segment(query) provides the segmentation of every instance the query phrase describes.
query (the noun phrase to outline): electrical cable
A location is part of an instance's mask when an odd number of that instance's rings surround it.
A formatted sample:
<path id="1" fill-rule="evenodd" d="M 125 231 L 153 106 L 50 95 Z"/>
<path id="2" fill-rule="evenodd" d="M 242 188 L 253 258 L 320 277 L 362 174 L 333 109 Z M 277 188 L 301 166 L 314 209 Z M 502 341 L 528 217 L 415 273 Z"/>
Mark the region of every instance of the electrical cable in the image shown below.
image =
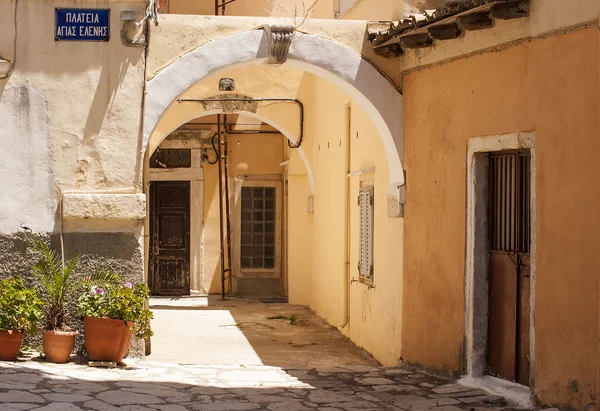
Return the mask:
<path id="1" fill-rule="evenodd" d="M 215 144 L 215 137 L 216 137 L 218 133 L 214 133 L 213 137 L 211 139 L 211 144 L 213 149 L 215 153 L 216 158 L 214 162 L 212 162 L 206 158 L 208 164 L 213 165 L 217 164 L 218 160 L 219 160 L 218 156 L 218 152 L 216 147 Z"/>

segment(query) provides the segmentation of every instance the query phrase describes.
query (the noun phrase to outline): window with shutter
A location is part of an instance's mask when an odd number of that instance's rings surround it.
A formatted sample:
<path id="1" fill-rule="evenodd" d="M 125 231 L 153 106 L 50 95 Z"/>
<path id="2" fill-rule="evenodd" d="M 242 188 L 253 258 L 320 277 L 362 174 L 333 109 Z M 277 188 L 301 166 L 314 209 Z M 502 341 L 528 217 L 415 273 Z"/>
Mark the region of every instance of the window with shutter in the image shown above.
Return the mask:
<path id="1" fill-rule="evenodd" d="M 358 201 L 360 209 L 360 242 L 359 269 L 359 276 L 362 281 L 373 282 L 373 276 L 374 270 L 373 257 L 374 211 L 374 187 L 364 187 L 360 189 Z"/>

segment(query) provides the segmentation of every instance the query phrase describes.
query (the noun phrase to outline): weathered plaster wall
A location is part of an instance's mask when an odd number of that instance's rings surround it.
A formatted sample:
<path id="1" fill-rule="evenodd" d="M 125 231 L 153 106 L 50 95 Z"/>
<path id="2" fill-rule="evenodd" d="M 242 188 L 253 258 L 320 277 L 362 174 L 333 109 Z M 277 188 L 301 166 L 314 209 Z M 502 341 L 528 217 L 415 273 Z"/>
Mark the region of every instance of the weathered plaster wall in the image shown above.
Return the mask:
<path id="1" fill-rule="evenodd" d="M 404 16 L 403 7 L 403 1 L 393 0 L 341 0 L 340 18 L 346 20 L 358 20 L 381 21 L 398 21 Z"/>
<path id="2" fill-rule="evenodd" d="M 139 162 L 139 137 L 144 78 L 144 50 L 121 45 L 120 35 L 120 10 L 135 10 L 142 16 L 146 3 L 142 0 L 119 1 L 61 0 L 53 1 L 31 0 L 0 0 L 0 57 L 16 61 L 14 72 L 8 79 L 0 79 L 0 148 L 5 159 L 0 166 L 2 201 L 0 205 L 0 263 L 2 275 L 17 274 L 31 280 L 30 266 L 34 261 L 26 251 L 20 223 L 30 227 L 34 233 L 50 238 L 57 245 L 56 234 L 61 228 L 59 200 L 62 192 L 92 193 L 113 192 L 104 198 L 113 203 L 118 193 L 136 194 L 136 168 Z M 107 212 L 107 203 L 95 200 L 70 209 L 64 223 L 66 256 L 85 252 L 78 275 L 84 275 L 101 266 L 114 269 L 130 280 L 143 282 L 143 273 L 140 217 L 144 202 L 138 202 L 121 214 L 118 209 Z M 109 8 L 111 12 L 111 38 L 109 42 L 55 42 L 54 37 L 54 13 L 56 7 L 87 8 Z"/>
<path id="3" fill-rule="evenodd" d="M 535 371 L 535 394 L 542 403 L 580 407 L 592 401 L 596 387 L 598 320 L 598 269 L 600 262 L 595 244 L 600 241 L 600 220 L 596 209 L 600 196 L 598 186 L 590 183 L 600 178 L 596 155 L 600 147 L 597 136 L 600 129 L 599 116 L 598 38 L 595 27 L 530 43 L 498 53 L 487 54 L 407 76 L 404 84 L 407 187 L 404 275 L 403 356 L 405 360 L 457 373 L 462 371 L 464 332 L 464 299 L 467 138 L 535 130 L 537 155 L 536 206 L 537 224 L 535 356 L 532 360 Z"/>
<path id="4" fill-rule="evenodd" d="M 299 17 L 303 16 L 302 11 L 307 9 L 312 5 L 315 0 L 238 0 L 225 6 L 225 16 L 259 16 L 266 17 L 270 16 L 285 17 L 293 17 L 296 9 Z M 214 1 L 210 0 L 191 1 L 189 0 L 169 0 L 167 9 L 167 13 L 174 14 L 203 15 L 214 16 L 215 12 Z M 311 18 L 333 18 L 334 0 L 319 0 L 314 8 L 308 13 Z"/>

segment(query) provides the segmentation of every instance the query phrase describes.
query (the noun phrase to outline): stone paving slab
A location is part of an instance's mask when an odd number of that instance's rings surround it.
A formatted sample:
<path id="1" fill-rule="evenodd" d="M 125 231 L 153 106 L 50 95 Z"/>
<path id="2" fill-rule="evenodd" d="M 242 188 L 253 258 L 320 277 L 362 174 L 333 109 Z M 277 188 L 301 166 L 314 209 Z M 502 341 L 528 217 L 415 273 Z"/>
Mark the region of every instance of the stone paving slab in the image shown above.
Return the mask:
<path id="1" fill-rule="evenodd" d="M 277 367 L 233 365 L 186 366 L 172 363 L 138 362 L 126 367 L 107 370 L 88 367 L 83 364 L 71 363 L 59 365 L 33 360 L 11 363 L 0 363 L 0 410 L 76 411 L 81 410 L 110 411 L 237 411 L 253 410 L 276 411 L 346 411 L 359 410 L 434 411 L 513 410 L 512 406 L 501 397 L 487 394 L 481 390 L 462 386 L 449 379 L 406 368 L 348 367 L 331 367 L 324 369 L 285 370 Z"/>

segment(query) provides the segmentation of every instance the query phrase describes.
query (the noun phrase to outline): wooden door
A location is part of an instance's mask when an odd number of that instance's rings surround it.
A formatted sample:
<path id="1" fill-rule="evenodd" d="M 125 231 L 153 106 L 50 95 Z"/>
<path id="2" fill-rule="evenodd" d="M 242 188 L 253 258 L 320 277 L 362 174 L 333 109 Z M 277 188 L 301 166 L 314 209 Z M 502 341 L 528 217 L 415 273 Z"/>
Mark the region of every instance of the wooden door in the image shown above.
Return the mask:
<path id="1" fill-rule="evenodd" d="M 531 221 L 530 216 L 530 151 L 496 152 L 490 155 L 490 276 L 489 288 L 490 308 L 488 344 L 488 364 L 490 373 L 529 386 L 530 368 L 530 287 L 529 274 Z"/>
<path id="2" fill-rule="evenodd" d="M 150 186 L 150 225 L 151 231 L 150 242 L 149 285 L 152 295 L 189 295 L 190 289 L 190 181 L 151 181 Z"/>

